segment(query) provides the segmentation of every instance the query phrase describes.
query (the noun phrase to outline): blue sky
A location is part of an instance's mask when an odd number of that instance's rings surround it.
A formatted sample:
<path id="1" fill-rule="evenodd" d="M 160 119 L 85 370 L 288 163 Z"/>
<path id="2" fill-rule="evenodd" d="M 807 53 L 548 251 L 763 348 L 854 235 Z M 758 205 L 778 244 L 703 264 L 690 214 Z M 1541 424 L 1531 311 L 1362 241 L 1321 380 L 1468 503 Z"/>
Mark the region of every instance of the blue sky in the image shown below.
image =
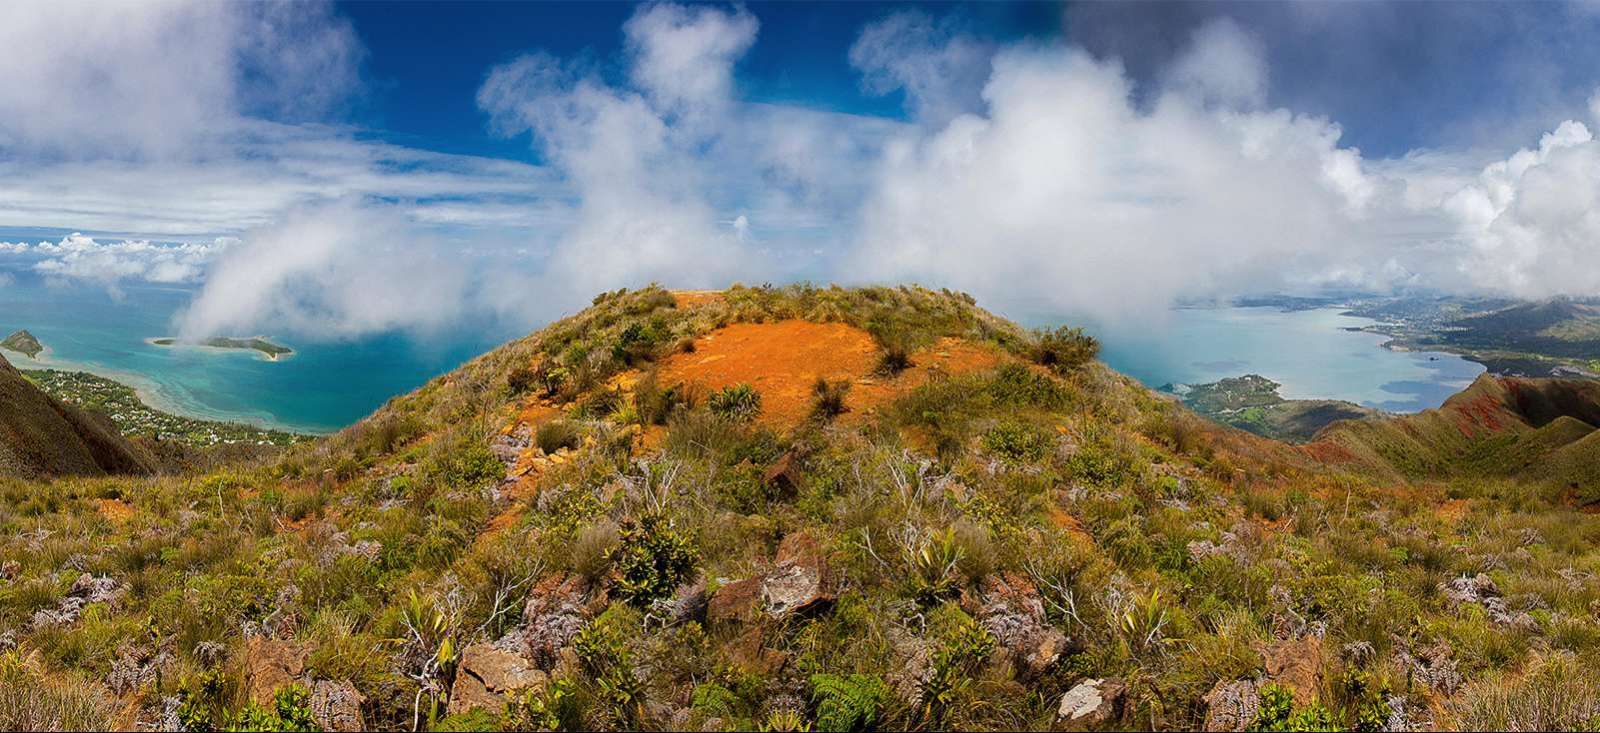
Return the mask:
<path id="1" fill-rule="evenodd" d="M 112 289 L 135 281 L 179 285 L 197 292 L 179 327 L 193 333 L 249 330 L 266 321 L 333 338 L 494 318 L 527 325 L 585 302 L 595 291 L 648 282 L 713 287 L 737 281 L 921 282 L 1121 319 L 1149 318 L 1179 299 L 1320 288 L 1414 289 L 1535 296 L 1600 294 L 1600 165 L 1600 10 L 1590 3 L 973 3 L 969 4 L 233 3 L 178 0 L 164 5 L 15 2 L 0 10 L 0 199 L 0 284 L 77 282 Z"/>

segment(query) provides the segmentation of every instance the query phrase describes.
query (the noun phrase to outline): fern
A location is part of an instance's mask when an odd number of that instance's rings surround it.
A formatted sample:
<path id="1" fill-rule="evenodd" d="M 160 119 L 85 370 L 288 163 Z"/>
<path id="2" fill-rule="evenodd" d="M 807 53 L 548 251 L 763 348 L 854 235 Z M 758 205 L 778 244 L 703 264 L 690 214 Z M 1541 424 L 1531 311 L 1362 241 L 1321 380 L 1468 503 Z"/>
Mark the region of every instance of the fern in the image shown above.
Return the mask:
<path id="1" fill-rule="evenodd" d="M 844 676 L 829 674 L 814 674 L 810 679 L 813 700 L 816 705 L 816 730 L 822 733 L 844 733 L 872 728 L 877 720 L 879 710 L 887 700 L 889 690 L 882 680 L 875 676 L 859 674 Z"/>

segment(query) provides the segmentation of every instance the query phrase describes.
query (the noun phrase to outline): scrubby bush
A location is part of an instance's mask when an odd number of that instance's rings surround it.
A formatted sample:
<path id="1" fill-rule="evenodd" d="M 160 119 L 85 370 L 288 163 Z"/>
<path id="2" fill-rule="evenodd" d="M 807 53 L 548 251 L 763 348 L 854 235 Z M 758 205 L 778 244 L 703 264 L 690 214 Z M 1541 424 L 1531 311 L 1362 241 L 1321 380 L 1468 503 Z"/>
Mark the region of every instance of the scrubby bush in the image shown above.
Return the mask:
<path id="1" fill-rule="evenodd" d="M 612 551 L 611 558 L 618 595 L 638 607 L 647 608 L 656 600 L 667 598 L 692 575 L 699 560 L 698 554 L 693 545 L 673 527 L 672 522 L 663 515 L 652 513 L 635 520 L 625 521 L 622 527 L 620 540 Z"/>
<path id="2" fill-rule="evenodd" d="M 753 420 L 761 411 L 761 394 L 748 384 L 741 384 L 726 387 L 712 394 L 707 403 L 708 407 L 714 414 L 740 421 Z"/>
<path id="3" fill-rule="evenodd" d="M 635 385 L 633 399 L 634 412 L 642 425 L 666 425 L 670 419 L 679 412 L 693 409 L 696 401 L 693 392 L 685 385 L 680 384 L 662 388 L 658 383 L 656 376 L 653 372 L 644 377 Z"/>
<path id="4" fill-rule="evenodd" d="M 582 439 L 582 428 L 575 423 L 565 420 L 558 419 L 545 423 L 538 428 L 535 435 L 535 443 L 541 451 L 547 454 L 552 454 L 564 449 L 575 449 L 581 445 Z"/>
<path id="5" fill-rule="evenodd" d="M 830 381 L 823 377 L 819 377 L 812 388 L 813 400 L 812 415 L 820 419 L 830 419 L 846 411 L 846 397 L 852 384 L 846 379 Z"/>
<path id="6" fill-rule="evenodd" d="M 1081 328 L 1064 326 L 1051 330 L 1038 330 L 1034 336 L 1033 360 L 1059 374 L 1066 374 L 1076 370 L 1094 360 L 1098 355 L 1100 347 L 1098 341 L 1084 332 Z"/>
<path id="7" fill-rule="evenodd" d="M 992 454 L 1006 461 L 1019 464 L 1035 462 L 1043 458 L 1049 445 L 1048 437 L 1027 424 L 1012 420 L 1008 420 L 1000 423 L 983 434 L 982 440 L 984 448 Z"/>

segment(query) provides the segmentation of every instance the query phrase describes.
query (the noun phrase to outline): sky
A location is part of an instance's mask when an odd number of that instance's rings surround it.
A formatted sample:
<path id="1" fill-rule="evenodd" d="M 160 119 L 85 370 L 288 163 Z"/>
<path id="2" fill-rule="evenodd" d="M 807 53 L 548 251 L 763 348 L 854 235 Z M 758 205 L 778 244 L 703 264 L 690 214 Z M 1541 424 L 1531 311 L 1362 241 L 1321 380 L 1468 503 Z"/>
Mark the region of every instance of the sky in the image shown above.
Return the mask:
<path id="1" fill-rule="evenodd" d="M 533 326 L 620 286 L 721 287 L 733 282 L 919 283 L 967 290 L 997 308 L 1012 302 L 1137 324 L 1184 300 L 1327 288 L 1489 293 L 1531 298 L 1600 295 L 1600 4 L 1586 3 L 1220 3 L 726 4 L 61 2 L 0 3 L 0 209 L 0 287 L 69 283 L 118 290 L 136 282 L 182 285 L 195 295 L 173 324 L 184 336 L 291 331 L 303 340 L 445 330 L 478 321 Z"/>

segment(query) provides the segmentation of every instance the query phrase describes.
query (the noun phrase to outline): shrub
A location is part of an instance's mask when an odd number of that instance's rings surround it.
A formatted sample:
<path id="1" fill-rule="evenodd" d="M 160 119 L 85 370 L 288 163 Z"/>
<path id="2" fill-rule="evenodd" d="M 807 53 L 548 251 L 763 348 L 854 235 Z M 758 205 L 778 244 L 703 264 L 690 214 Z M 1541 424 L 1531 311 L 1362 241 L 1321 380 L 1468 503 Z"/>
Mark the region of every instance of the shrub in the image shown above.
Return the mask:
<path id="1" fill-rule="evenodd" d="M 681 411 L 692 409 L 695 403 L 694 394 L 682 384 L 663 388 L 659 386 L 655 375 L 651 373 L 642 378 L 635 386 L 633 401 L 635 413 L 640 423 L 644 425 L 666 425 L 672 416 Z"/>
<path id="2" fill-rule="evenodd" d="M 715 414 L 741 421 L 752 420 L 761 411 L 761 394 L 749 385 L 742 383 L 726 387 L 711 395 L 708 401 L 708 406 Z"/>
<path id="3" fill-rule="evenodd" d="M 882 376 L 894 376 L 909 368 L 912 364 L 909 350 L 903 345 L 887 345 L 881 350 L 874 372 Z"/>
<path id="4" fill-rule="evenodd" d="M 552 454 L 563 449 L 575 449 L 581 445 L 582 430 L 580 426 L 575 423 L 564 420 L 553 420 L 540 426 L 536 432 L 535 441 L 540 450 L 547 454 Z"/>
<path id="5" fill-rule="evenodd" d="M 1035 462 L 1043 458 L 1048 447 L 1048 438 L 1028 425 L 1015 421 L 1005 421 L 984 433 L 982 440 L 984 448 L 996 456 L 1011 463 L 1026 463 Z"/>
<path id="6" fill-rule="evenodd" d="M 655 601 L 669 597 L 693 572 L 699 560 L 698 554 L 688 540 L 680 534 L 663 515 L 651 513 L 635 521 L 627 520 L 622 527 L 620 540 L 611 555 L 619 595 L 637 607 L 647 608 Z"/>
<path id="7" fill-rule="evenodd" d="M 1081 328 L 1063 326 L 1053 330 L 1040 330 L 1035 333 L 1035 342 L 1033 356 L 1036 362 L 1051 369 L 1058 374 L 1066 374 L 1076 370 L 1095 359 L 1098 355 L 1100 347 L 1097 340 L 1085 333 Z"/>
<path id="8" fill-rule="evenodd" d="M 860 674 L 844 676 L 829 674 L 814 674 L 809 680 L 816 709 L 815 728 L 820 733 L 843 733 L 873 729 L 877 721 L 880 709 L 890 697 L 887 685 L 878 677 Z"/>
<path id="9" fill-rule="evenodd" d="M 843 413 L 847 410 L 845 400 L 851 385 L 848 379 L 844 379 L 832 382 L 820 376 L 813 386 L 813 403 L 812 414 L 820 419 L 828 419 Z"/>
<path id="10" fill-rule="evenodd" d="M 1470 683 L 1450 703 L 1448 709 L 1455 719 L 1454 728 L 1473 730 L 1592 730 L 1596 722 L 1600 722 L 1600 688 L 1590 668 L 1570 655 L 1557 653 L 1535 662 L 1523 674 L 1509 673 L 1495 675 Z"/>

